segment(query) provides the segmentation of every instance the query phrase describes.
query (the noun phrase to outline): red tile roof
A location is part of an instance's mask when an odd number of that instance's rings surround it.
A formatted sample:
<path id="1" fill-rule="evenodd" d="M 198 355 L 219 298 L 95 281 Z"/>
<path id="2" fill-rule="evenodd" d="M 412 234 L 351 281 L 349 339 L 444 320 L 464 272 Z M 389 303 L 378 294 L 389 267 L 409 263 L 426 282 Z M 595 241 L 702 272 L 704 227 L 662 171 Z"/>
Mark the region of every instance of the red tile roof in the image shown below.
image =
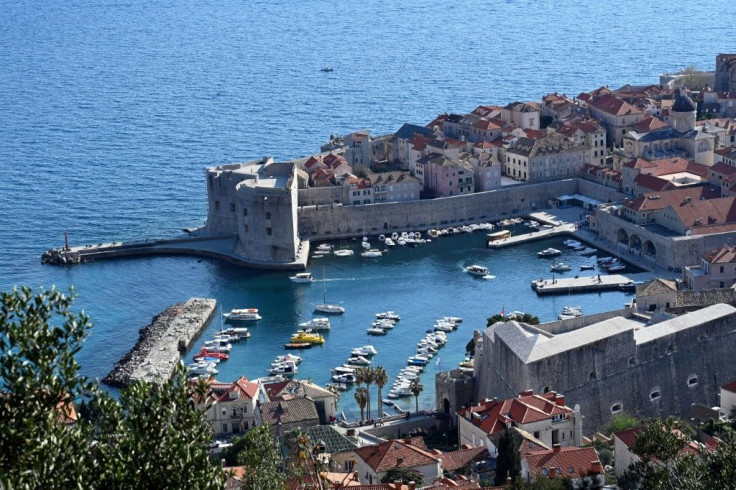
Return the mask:
<path id="1" fill-rule="evenodd" d="M 678 188 L 668 181 L 652 175 L 646 174 L 639 174 L 635 179 L 635 183 L 641 190 L 657 192 L 658 191 L 663 191 Z"/>
<path id="2" fill-rule="evenodd" d="M 448 115 L 446 114 L 440 114 L 432 121 L 428 124 L 427 123 L 426 127 L 431 128 L 437 127 L 441 130 L 443 130 L 444 125 L 444 121 L 447 119 Z"/>
<path id="3" fill-rule="evenodd" d="M 506 429 L 506 423 L 513 421 L 519 424 L 526 424 L 550 419 L 557 415 L 563 415 L 568 419 L 573 412 L 570 408 L 564 405 L 564 397 L 553 392 L 537 395 L 525 392 L 518 397 L 501 401 L 487 400 L 476 406 L 458 411 L 458 417 L 466 417 L 470 415 L 469 421 L 487 434 L 492 434 L 500 432 Z"/>
<path id="4" fill-rule="evenodd" d="M 684 204 L 688 197 L 692 201 L 697 201 L 703 199 L 711 199 L 720 197 L 720 191 L 714 187 L 706 186 L 697 186 L 652 193 L 647 193 L 639 196 L 632 200 L 628 199 L 624 201 L 624 206 L 628 207 L 633 210 L 639 212 L 663 209 L 669 205 L 678 206 L 676 205 Z"/>
<path id="5" fill-rule="evenodd" d="M 736 247 L 726 244 L 722 248 L 709 251 L 702 254 L 701 257 L 710 264 L 728 264 L 736 262 Z"/>
<path id="6" fill-rule="evenodd" d="M 355 449 L 355 454 L 359 457 L 376 472 L 382 472 L 394 467 L 409 468 L 438 463 L 440 459 L 428 452 L 421 437 L 412 438 L 408 443 L 406 440 L 398 439 L 389 441 L 376 445 L 360 447 Z"/>
<path id="7" fill-rule="evenodd" d="M 213 379 L 209 380 L 209 387 L 212 392 L 211 399 L 223 402 L 234 400 L 249 399 L 255 399 L 261 385 L 257 382 L 248 381 L 246 377 L 243 376 L 234 382 L 230 383 L 219 382 Z M 231 396 L 234 392 L 235 396 Z"/>
<path id="8" fill-rule="evenodd" d="M 438 455 L 442 461 L 442 468 L 447 471 L 453 471 L 463 467 L 475 461 L 479 461 L 487 458 L 489 455 L 486 447 L 476 447 L 474 448 L 465 448 L 450 452 L 445 452 Z"/>
<path id="9" fill-rule="evenodd" d="M 501 129 L 502 126 L 493 120 L 489 119 L 480 119 L 474 123 L 473 126 L 474 127 L 481 130 L 496 130 Z"/>
<path id="10" fill-rule="evenodd" d="M 646 159 L 642 158 L 638 158 L 625 163 L 624 162 L 623 166 L 629 168 L 635 169 L 648 168 L 656 168 L 657 165 L 650 161 Z"/>
<path id="11" fill-rule="evenodd" d="M 597 453 L 594 447 L 591 446 L 587 447 L 575 447 L 555 448 L 550 450 L 530 452 L 521 457 L 526 459 L 532 474 L 536 477 L 540 475 L 567 478 L 575 478 L 587 475 L 592 472 L 602 472 L 601 464 Z"/>
<path id="12" fill-rule="evenodd" d="M 736 197 L 727 197 L 725 198 L 713 199 L 702 201 L 692 201 L 672 206 L 683 225 L 687 228 L 697 227 L 709 225 L 714 225 L 731 224 L 736 223 Z"/>
<path id="13" fill-rule="evenodd" d="M 726 384 L 721 387 L 723 389 L 731 392 L 736 393 L 736 380 L 735 380 Z"/>
<path id="14" fill-rule="evenodd" d="M 669 126 L 668 124 L 662 121 L 656 117 L 648 116 L 650 117 L 645 117 L 645 119 L 633 125 L 632 128 L 636 131 L 642 133 L 651 131 Z"/>
<path id="15" fill-rule="evenodd" d="M 617 116 L 628 115 L 639 115 L 643 113 L 640 109 L 636 108 L 623 100 L 610 94 L 605 94 L 591 99 L 588 103 L 593 107 L 609 114 Z"/>
<path id="16" fill-rule="evenodd" d="M 708 168 L 710 171 L 721 175 L 728 176 L 733 175 L 736 171 L 736 167 L 731 166 L 722 162 L 719 162 Z"/>

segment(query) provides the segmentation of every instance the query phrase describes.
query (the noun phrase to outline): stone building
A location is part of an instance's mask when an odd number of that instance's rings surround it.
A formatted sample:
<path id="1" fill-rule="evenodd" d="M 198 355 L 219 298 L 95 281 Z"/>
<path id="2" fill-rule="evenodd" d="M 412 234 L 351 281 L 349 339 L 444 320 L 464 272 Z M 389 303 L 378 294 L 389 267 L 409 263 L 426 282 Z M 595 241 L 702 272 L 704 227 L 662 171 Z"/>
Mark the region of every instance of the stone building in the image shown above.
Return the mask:
<path id="1" fill-rule="evenodd" d="M 612 145 L 621 145 L 625 134 L 627 133 L 627 128 L 643 120 L 645 116 L 644 112 L 640 109 L 617 97 L 606 87 L 602 87 L 590 93 L 583 93 L 578 96 L 578 102 L 589 109 L 592 116 L 600 122 L 605 128 L 607 132 L 607 142 Z"/>
<path id="2" fill-rule="evenodd" d="M 697 290 L 723 288 L 732 288 L 736 282 L 736 248 L 732 245 L 727 244 L 720 248 L 709 251 L 700 255 L 700 262 L 698 265 L 688 266 L 683 269 L 683 283 L 688 289 Z"/>
<path id="3" fill-rule="evenodd" d="M 473 447 L 485 446 L 492 457 L 498 456 L 499 439 L 505 430 L 511 427 L 527 432 L 550 448 L 555 445 L 576 447 L 580 445 L 582 437 L 582 416 L 578 407 L 574 410 L 565 405 L 565 396 L 552 391 L 535 395 L 532 389 L 520 393 L 517 397 L 504 400 L 486 399 L 475 405 L 460 410 L 457 414 L 458 438 L 459 444 L 467 444 Z"/>
<path id="4" fill-rule="evenodd" d="M 297 181 L 294 163 L 274 163 L 270 157 L 263 160 L 240 164 L 233 164 L 208 168 L 206 176 L 208 203 L 207 221 L 202 231 L 211 236 L 227 235 L 236 237 L 233 253 L 244 260 L 258 266 L 269 267 L 296 263 L 301 242 L 297 228 Z"/>
<path id="5" fill-rule="evenodd" d="M 580 144 L 569 140 L 561 135 L 552 133 L 539 139 L 519 138 L 516 144 L 506 150 L 506 156 L 504 164 L 504 174 L 517 180 L 528 181 L 543 180 L 575 175 L 583 169 L 589 148 L 584 144 Z"/>
<path id="6" fill-rule="evenodd" d="M 282 400 L 263 403 L 259 408 L 263 424 L 268 425 L 275 438 L 282 437 L 287 433 L 298 428 L 304 428 L 319 425 L 320 421 L 315 405 L 314 401 L 308 398 L 291 398 Z"/>
<path id="7" fill-rule="evenodd" d="M 421 436 L 407 439 L 397 439 L 370 446 L 365 446 L 355 449 L 356 459 L 355 471 L 359 474 L 361 484 L 368 485 L 378 484 L 385 477 L 388 470 L 392 468 L 407 468 L 422 474 L 424 484 L 428 485 L 438 478 L 443 477 L 441 462 L 439 457 L 428 450 Z"/>
<path id="8" fill-rule="evenodd" d="M 601 314 L 532 327 L 515 321 L 499 322 L 485 329 L 481 344 L 476 346 L 475 373 L 478 390 L 477 399 L 514 396 L 515 392 L 529 389 L 542 393 L 556 390 L 580 406 L 581 413 L 585 414 L 586 431 L 591 433 L 606 425 L 614 414 L 624 412 L 644 417 L 685 416 L 694 402 L 712 406 L 717 404 L 720 385 L 724 382 L 736 378 L 736 365 L 732 361 L 735 336 L 736 308 L 725 304 L 718 304 L 660 322 L 647 321 L 630 310 L 617 311 L 616 316 Z"/>
<path id="9" fill-rule="evenodd" d="M 288 380 L 265 384 L 262 388 L 264 399 L 271 402 L 278 401 L 285 401 L 297 398 L 304 398 L 312 401 L 318 413 L 320 424 L 328 424 L 336 419 L 338 404 L 338 397 L 333 393 L 309 381 L 299 380 Z"/>
<path id="10" fill-rule="evenodd" d="M 716 59 L 715 90 L 721 92 L 736 92 L 736 54 L 719 54 Z"/>
<path id="11" fill-rule="evenodd" d="M 212 426 L 216 437 L 226 436 L 243 433 L 261 423 L 260 413 L 257 407 L 258 395 L 261 385 L 256 381 L 249 381 L 243 376 L 234 382 L 228 383 L 218 382 L 213 379 L 208 382 L 208 394 L 204 401 L 206 421 Z"/>
<path id="12" fill-rule="evenodd" d="M 460 370 L 456 370 L 440 372 L 435 375 L 435 410 L 440 413 L 450 417 L 454 422 L 460 409 L 472 405 L 475 394 L 475 378 L 471 375 Z M 477 330 L 476 335 L 481 335 Z"/>

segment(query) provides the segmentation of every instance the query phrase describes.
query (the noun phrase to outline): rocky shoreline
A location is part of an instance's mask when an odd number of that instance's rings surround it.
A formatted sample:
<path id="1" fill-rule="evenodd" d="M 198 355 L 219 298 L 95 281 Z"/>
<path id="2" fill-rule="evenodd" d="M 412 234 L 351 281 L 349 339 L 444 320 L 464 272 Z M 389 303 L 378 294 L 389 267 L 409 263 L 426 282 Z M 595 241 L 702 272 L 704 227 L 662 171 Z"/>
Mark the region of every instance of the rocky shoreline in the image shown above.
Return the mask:
<path id="1" fill-rule="evenodd" d="M 140 330 L 139 340 L 129 352 L 122 356 L 111 371 L 102 380 L 105 384 L 120 388 L 139 379 L 159 383 L 166 381 L 171 375 L 175 366 L 180 360 L 180 351 L 186 351 L 193 341 L 209 322 L 216 307 L 215 299 L 193 298 L 185 302 L 177 303 L 168 307 L 153 318 L 150 324 Z"/>

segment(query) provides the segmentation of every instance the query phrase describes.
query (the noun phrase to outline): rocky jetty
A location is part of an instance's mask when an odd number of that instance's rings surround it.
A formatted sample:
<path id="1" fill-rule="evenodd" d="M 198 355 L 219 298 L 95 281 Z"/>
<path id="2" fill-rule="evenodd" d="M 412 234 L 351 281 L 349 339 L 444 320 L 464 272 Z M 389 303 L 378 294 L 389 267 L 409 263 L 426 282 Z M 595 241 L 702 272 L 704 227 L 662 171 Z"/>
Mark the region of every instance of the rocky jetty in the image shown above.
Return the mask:
<path id="1" fill-rule="evenodd" d="M 216 308 L 216 299 L 193 298 L 187 301 L 171 305 L 153 318 L 151 323 L 140 330 L 140 337 L 135 346 L 117 362 L 114 368 L 102 381 L 106 384 L 117 387 L 121 387 L 140 379 L 152 382 L 161 383 L 169 379 L 176 364 L 180 362 L 180 351 L 186 351 L 193 341 L 209 322 Z"/>
<path id="2" fill-rule="evenodd" d="M 80 253 L 62 249 L 50 249 L 42 254 L 41 259 L 42 264 L 62 265 L 71 264 L 81 264 L 82 258 Z"/>

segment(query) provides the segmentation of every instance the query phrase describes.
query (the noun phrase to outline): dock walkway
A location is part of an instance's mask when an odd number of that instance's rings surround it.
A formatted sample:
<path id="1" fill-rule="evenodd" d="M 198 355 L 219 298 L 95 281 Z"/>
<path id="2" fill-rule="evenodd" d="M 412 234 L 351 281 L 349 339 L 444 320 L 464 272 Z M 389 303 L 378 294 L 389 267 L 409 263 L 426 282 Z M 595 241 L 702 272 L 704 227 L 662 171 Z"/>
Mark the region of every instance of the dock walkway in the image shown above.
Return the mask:
<path id="1" fill-rule="evenodd" d="M 113 369 L 102 381 L 108 385 L 122 387 L 139 379 L 160 384 L 169 379 L 175 367 L 180 361 L 180 351 L 186 351 L 209 322 L 216 308 L 216 299 L 192 298 L 185 302 L 173 305 L 154 317 L 151 323 L 142 330 L 138 341 L 134 347 L 118 361 Z"/>
<path id="2" fill-rule="evenodd" d="M 538 279 L 531 281 L 531 286 L 539 295 L 581 293 L 586 292 L 618 290 L 620 285 L 627 283 L 631 280 L 628 276 L 614 274 L 614 275 L 603 274 L 603 275 L 578 277 L 572 278 Z"/>

